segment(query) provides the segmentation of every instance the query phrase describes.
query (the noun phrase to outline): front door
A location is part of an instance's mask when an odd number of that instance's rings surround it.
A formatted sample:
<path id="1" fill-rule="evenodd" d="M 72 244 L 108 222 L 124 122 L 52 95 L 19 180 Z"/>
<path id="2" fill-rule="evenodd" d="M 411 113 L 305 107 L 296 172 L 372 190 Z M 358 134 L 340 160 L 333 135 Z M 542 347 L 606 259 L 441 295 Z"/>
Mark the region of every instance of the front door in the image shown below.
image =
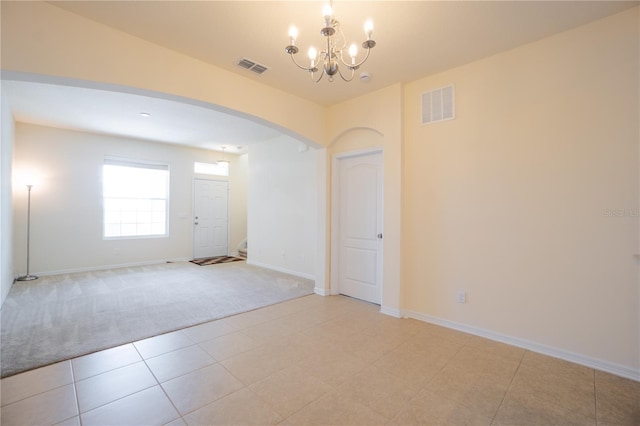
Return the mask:
<path id="1" fill-rule="evenodd" d="M 227 255 L 228 253 L 228 182 L 222 181 L 199 179 L 195 179 L 194 186 L 194 259 Z"/>
<path id="2" fill-rule="evenodd" d="M 339 204 L 338 233 L 339 237 L 338 270 L 338 284 L 340 293 L 377 304 L 381 303 L 382 247 L 382 205 L 383 199 L 382 153 L 376 153 L 338 159 L 338 178 L 337 187 Z"/>

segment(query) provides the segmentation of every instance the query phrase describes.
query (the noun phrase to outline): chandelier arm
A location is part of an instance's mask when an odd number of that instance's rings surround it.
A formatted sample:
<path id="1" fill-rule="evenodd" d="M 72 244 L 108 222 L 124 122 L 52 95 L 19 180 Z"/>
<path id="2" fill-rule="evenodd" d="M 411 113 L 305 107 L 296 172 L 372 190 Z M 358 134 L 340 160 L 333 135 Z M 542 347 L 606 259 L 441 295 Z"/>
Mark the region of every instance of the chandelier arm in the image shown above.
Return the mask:
<path id="1" fill-rule="evenodd" d="M 353 65 L 347 63 L 343 60 L 342 55 L 340 55 L 340 59 L 343 64 L 347 67 L 353 71 L 353 70 L 357 70 L 360 66 L 366 62 L 370 54 L 371 48 L 367 48 L 367 53 L 364 59 L 358 63 Z"/>
<path id="2" fill-rule="evenodd" d="M 317 83 L 321 80 L 324 75 L 324 71 L 321 71 L 319 74 L 319 76 L 316 80 L 314 77 L 314 72 L 312 71 L 310 72 L 311 80 L 314 82 L 312 83 Z"/>
<path id="3" fill-rule="evenodd" d="M 351 71 L 351 75 L 349 78 L 345 78 L 339 68 L 338 67 L 338 72 L 341 78 L 346 82 L 350 82 L 353 78 L 355 74 L 355 70 L 354 69 L 350 69 Z"/>
<path id="4" fill-rule="evenodd" d="M 290 54 L 290 55 L 293 62 L 297 67 L 303 70 L 308 71 L 312 73 L 316 71 L 317 71 L 317 67 L 305 67 L 298 64 L 294 57 L 294 53 Z"/>

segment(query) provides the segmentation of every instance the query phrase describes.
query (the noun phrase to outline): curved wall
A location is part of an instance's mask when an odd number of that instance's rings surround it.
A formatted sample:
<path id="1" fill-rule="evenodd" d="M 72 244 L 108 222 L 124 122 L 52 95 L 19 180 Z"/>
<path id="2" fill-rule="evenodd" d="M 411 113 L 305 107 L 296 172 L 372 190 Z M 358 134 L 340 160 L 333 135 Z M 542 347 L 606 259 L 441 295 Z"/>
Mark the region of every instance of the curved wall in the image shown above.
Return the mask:
<path id="1" fill-rule="evenodd" d="M 2 70 L 62 78 L 82 84 L 101 84 L 140 89 L 199 101 L 217 106 L 274 127 L 295 138 L 323 145 L 325 108 L 311 102 L 221 69 L 84 18 L 43 2 L 2 2 Z"/>

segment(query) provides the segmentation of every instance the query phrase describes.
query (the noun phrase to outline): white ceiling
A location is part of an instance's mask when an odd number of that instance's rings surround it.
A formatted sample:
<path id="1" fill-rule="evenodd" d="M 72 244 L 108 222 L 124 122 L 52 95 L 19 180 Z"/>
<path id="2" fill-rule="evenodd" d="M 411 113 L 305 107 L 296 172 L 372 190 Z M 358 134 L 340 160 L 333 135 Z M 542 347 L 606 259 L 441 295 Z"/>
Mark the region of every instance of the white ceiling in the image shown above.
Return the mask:
<path id="1" fill-rule="evenodd" d="M 312 83 L 309 74 L 295 67 L 283 49 L 288 43 L 288 27 L 294 23 L 299 29 L 300 61 L 306 61 L 306 48 L 311 44 L 320 47 L 323 1 L 231 1 L 55 1 L 54 5 L 109 26 L 323 105 L 330 105 L 399 82 L 407 82 L 448 69 L 558 33 L 637 5 L 639 2 L 589 1 L 334 1 L 335 17 L 341 22 L 346 38 L 359 44 L 364 38 L 362 27 L 365 20 L 371 18 L 375 25 L 373 37 L 377 42 L 369 60 L 361 70 L 371 75 L 371 81 L 364 83 L 356 79 L 349 83 L 341 81 Z M 201 105 L 188 105 L 137 95 L 16 81 L 2 84 L 8 94 L 18 120 L 91 131 L 212 148 L 243 146 L 275 137 L 280 132 Z M 242 56 L 270 67 L 260 77 L 234 65 Z M 139 113 L 146 109 L 153 115 L 142 121 Z"/>

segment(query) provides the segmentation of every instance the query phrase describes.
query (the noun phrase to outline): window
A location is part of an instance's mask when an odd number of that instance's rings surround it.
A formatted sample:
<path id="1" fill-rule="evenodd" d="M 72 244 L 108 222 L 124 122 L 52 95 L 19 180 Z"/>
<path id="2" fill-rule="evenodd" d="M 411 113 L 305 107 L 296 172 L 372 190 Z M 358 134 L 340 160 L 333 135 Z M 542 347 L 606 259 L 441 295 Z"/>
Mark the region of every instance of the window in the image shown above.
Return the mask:
<path id="1" fill-rule="evenodd" d="M 103 238 L 139 237 L 148 236 L 167 236 L 168 220 L 169 165 L 148 164 L 133 161 L 105 159 L 103 167 Z"/>
<path id="2" fill-rule="evenodd" d="M 204 174 L 222 176 L 229 176 L 229 162 L 222 162 L 210 163 L 194 162 L 194 173 L 200 174 Z"/>

